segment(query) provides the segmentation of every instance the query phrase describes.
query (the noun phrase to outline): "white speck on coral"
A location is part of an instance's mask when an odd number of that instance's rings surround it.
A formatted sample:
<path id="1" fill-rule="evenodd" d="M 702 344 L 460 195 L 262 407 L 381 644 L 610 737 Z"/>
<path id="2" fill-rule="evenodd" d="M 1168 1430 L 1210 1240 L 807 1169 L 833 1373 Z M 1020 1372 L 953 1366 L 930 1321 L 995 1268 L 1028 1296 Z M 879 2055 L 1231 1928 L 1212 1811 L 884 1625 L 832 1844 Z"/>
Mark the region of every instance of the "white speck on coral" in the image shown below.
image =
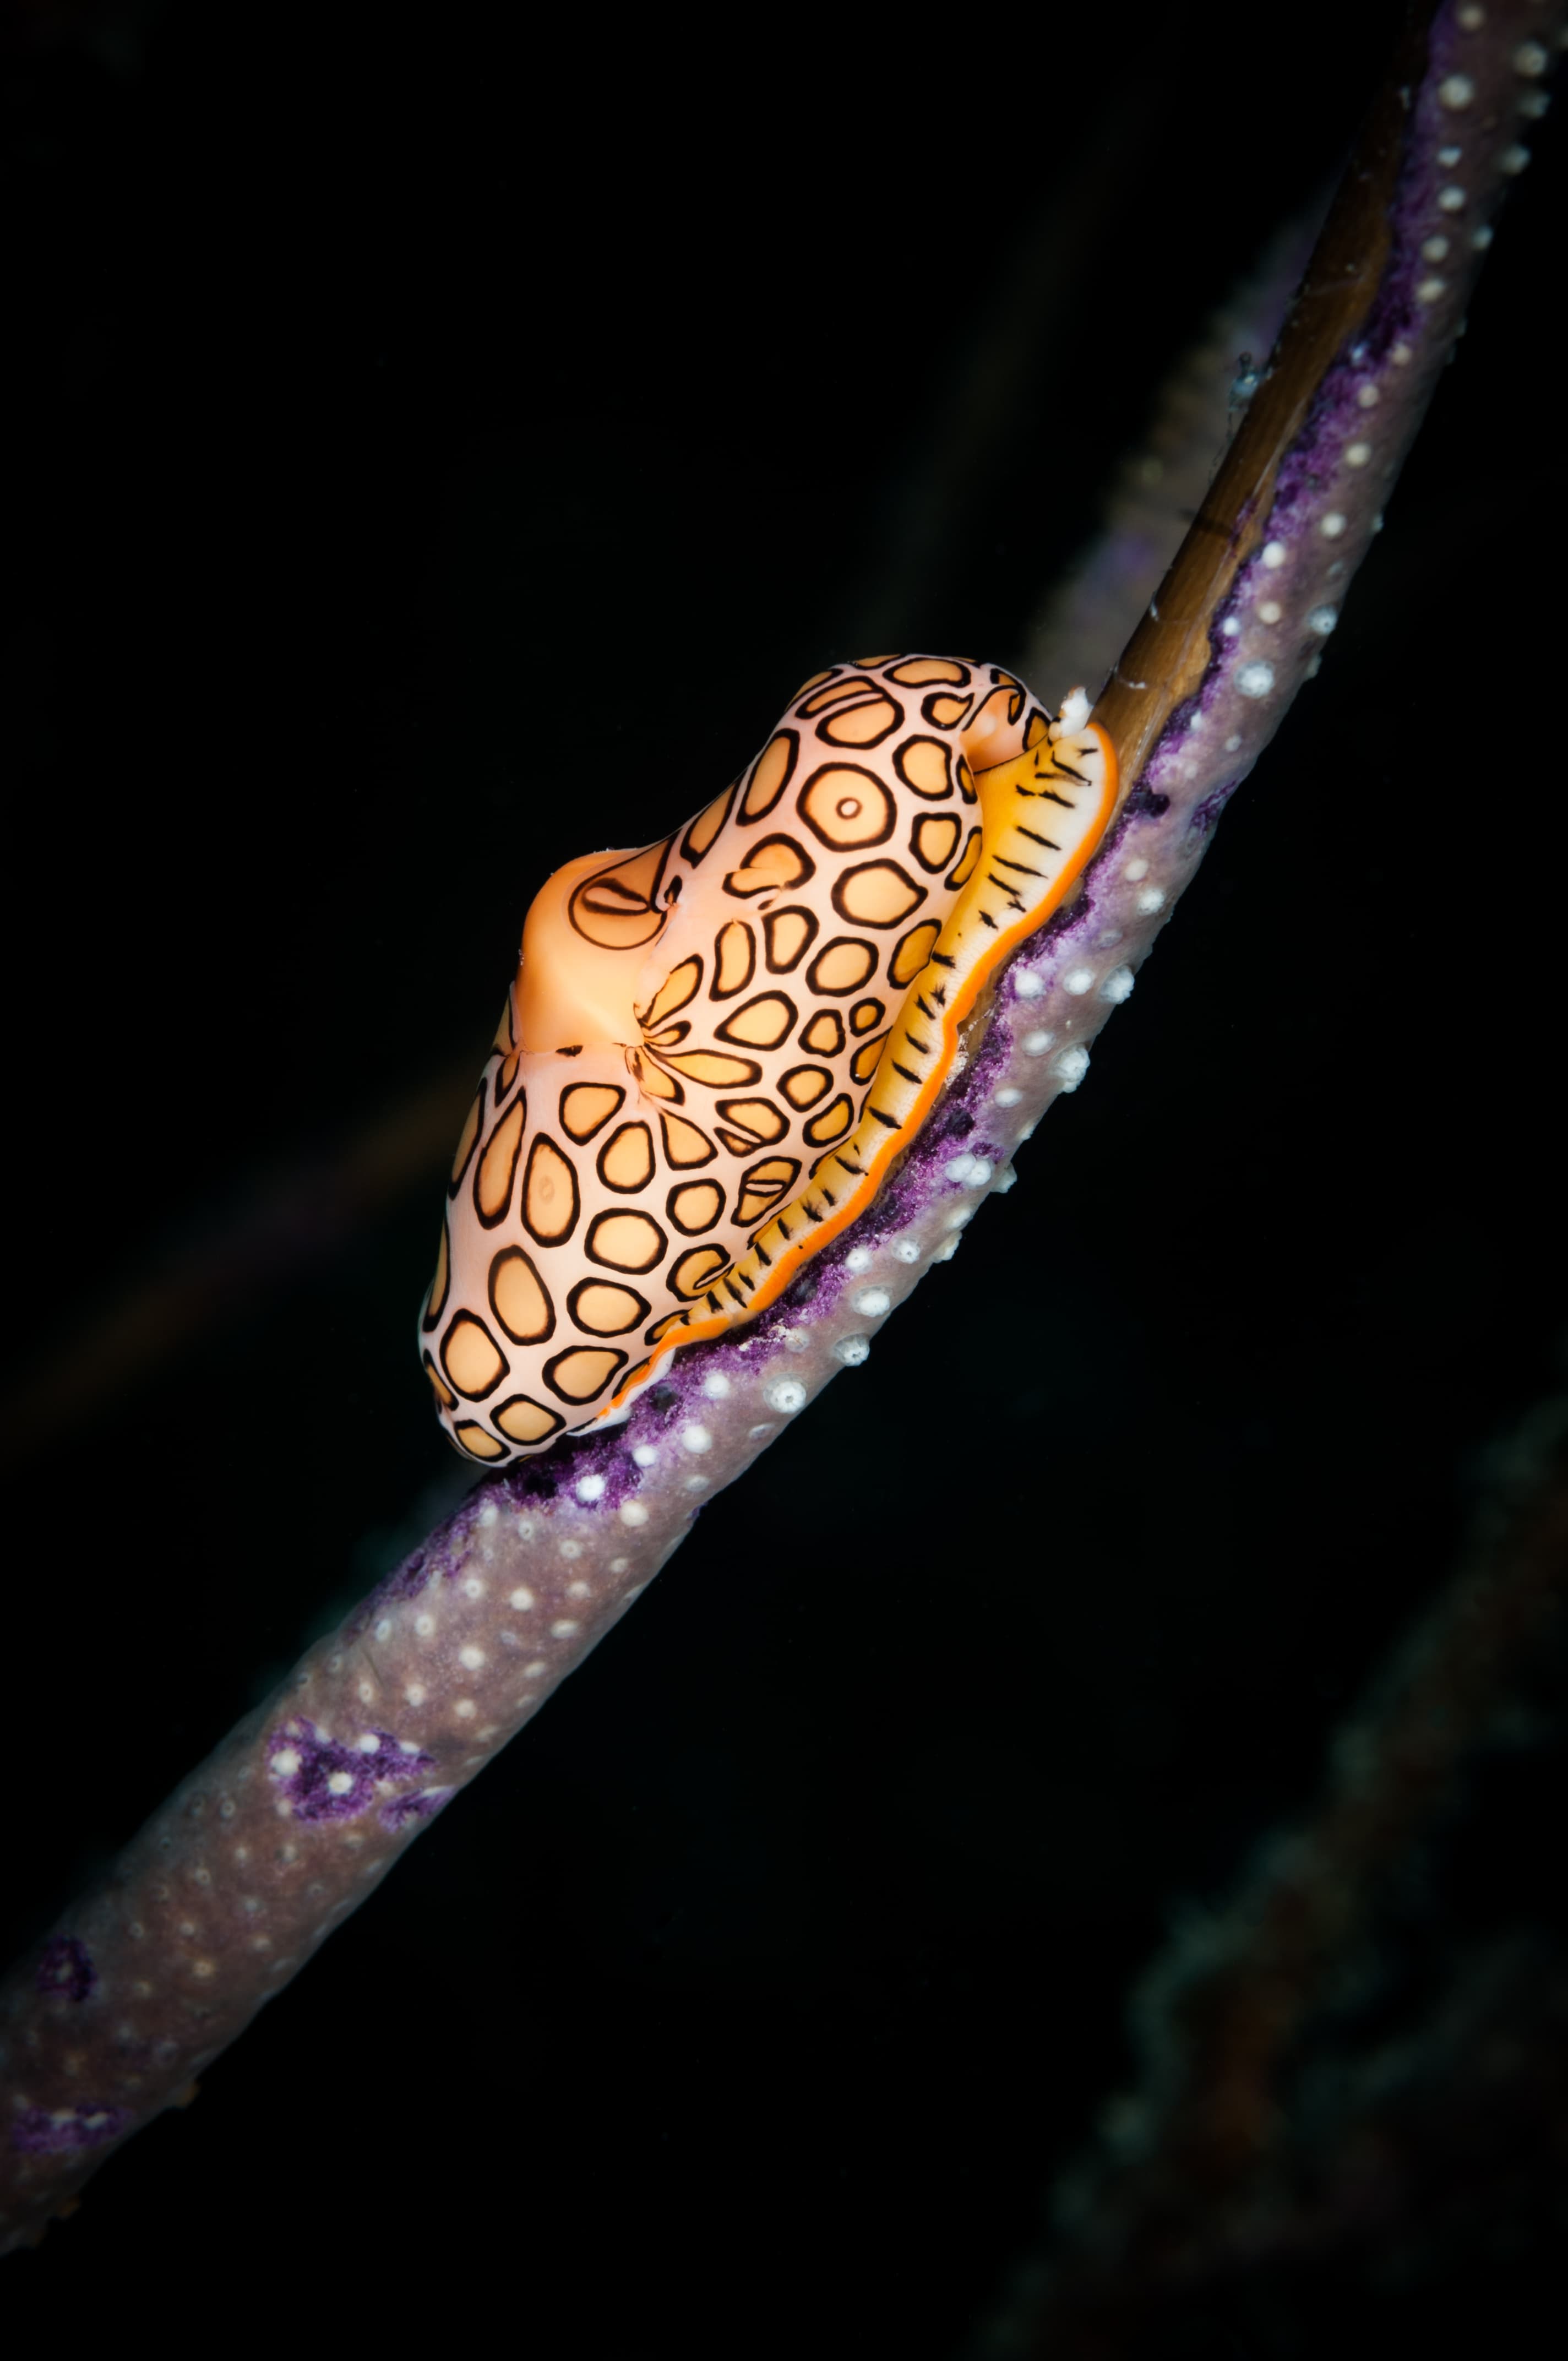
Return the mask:
<path id="1" fill-rule="evenodd" d="M 1024 1038 L 1021 1045 L 1025 1054 L 1032 1058 L 1042 1056 L 1053 1047 L 1056 1037 L 1051 1030 L 1041 1029 L 1029 1032 Z"/>
<path id="2" fill-rule="evenodd" d="M 1402 340 L 1391 346 L 1389 357 L 1392 363 L 1399 367 L 1407 366 L 1412 357 L 1413 348 Z"/>
<path id="3" fill-rule="evenodd" d="M 870 1345 L 865 1337 L 852 1336 L 840 1339 L 833 1347 L 835 1356 L 846 1367 L 859 1367 L 869 1357 Z"/>
<path id="4" fill-rule="evenodd" d="M 1073 996 L 1083 996 L 1091 991 L 1095 981 L 1093 970 L 1084 966 L 1075 966 L 1065 972 L 1061 980 L 1063 991 Z"/>
<path id="5" fill-rule="evenodd" d="M 713 1439 L 711 1431 L 697 1422 L 685 1427 L 681 1437 L 682 1446 L 688 1454 L 698 1455 L 706 1454 L 712 1448 Z"/>
<path id="6" fill-rule="evenodd" d="M 356 1741 L 356 1750 L 365 1754 L 375 1754 L 380 1751 L 381 1741 L 378 1736 L 374 1732 L 364 1732 Z"/>
<path id="7" fill-rule="evenodd" d="M 1312 608 L 1306 620 L 1308 629 L 1316 634 L 1327 638 L 1336 628 L 1338 619 L 1337 609 L 1329 603 Z"/>
<path id="8" fill-rule="evenodd" d="M 1233 734 L 1225 740 L 1225 751 L 1229 752 L 1234 752 L 1240 750 L 1242 741 L 1239 734 Z"/>
<path id="9" fill-rule="evenodd" d="M 1135 906 L 1140 913 L 1146 916 L 1153 914 L 1164 906 L 1167 897 L 1165 890 L 1157 885 L 1151 885 L 1143 889 L 1136 897 Z"/>
<path id="10" fill-rule="evenodd" d="M 860 1274 L 870 1268 L 873 1259 L 871 1250 L 863 1246 L 856 1246 L 850 1249 L 845 1258 L 845 1267 L 852 1274 Z"/>
<path id="11" fill-rule="evenodd" d="M 1523 77 L 1533 79 L 1543 75 L 1549 64 L 1549 54 L 1541 43 L 1528 39 L 1514 51 L 1512 61 L 1515 71 Z"/>
<path id="12" fill-rule="evenodd" d="M 806 1387 L 796 1379 L 784 1378 L 773 1381 L 764 1389 L 764 1397 L 770 1407 L 783 1413 L 793 1414 L 804 1407 L 807 1399 Z"/>
<path id="13" fill-rule="evenodd" d="M 771 1422 L 762 1422 L 752 1426 L 748 1432 L 748 1440 L 759 1441 L 770 1436 L 777 1431 Z"/>
<path id="14" fill-rule="evenodd" d="M 947 1216 L 944 1224 L 945 1229 L 951 1230 L 966 1226 L 973 1218 L 976 1208 L 972 1206 L 963 1206 L 953 1209 Z"/>
<path id="15" fill-rule="evenodd" d="M 570 1539 L 560 1542 L 558 1554 L 562 1559 L 570 1562 L 575 1561 L 582 1556 L 582 1544 L 575 1540 Z"/>
<path id="16" fill-rule="evenodd" d="M 1277 540 L 1272 540 L 1264 545 L 1261 555 L 1261 561 L 1264 566 L 1271 570 L 1277 570 L 1285 565 L 1288 554 L 1286 544 Z"/>
<path id="17" fill-rule="evenodd" d="M 1415 290 L 1416 301 L 1424 305 L 1430 305 L 1436 302 L 1445 291 L 1446 282 L 1441 276 L 1431 275 L 1419 282 Z"/>
<path id="18" fill-rule="evenodd" d="M 1099 997 L 1113 1005 L 1120 1005 L 1130 996 L 1135 987 L 1135 979 L 1133 971 L 1124 964 L 1116 968 L 1108 974 L 1102 984 Z"/>
<path id="19" fill-rule="evenodd" d="M 1466 192 L 1456 184 L 1450 184 L 1440 192 L 1437 201 L 1440 209 L 1451 213 L 1462 211 L 1466 202 Z"/>
<path id="20" fill-rule="evenodd" d="M 1521 93 L 1517 103 L 1519 113 L 1529 119 L 1534 120 L 1541 118 L 1549 112 L 1552 102 L 1547 93 L 1536 89 Z"/>
<path id="21" fill-rule="evenodd" d="M 965 1152 L 949 1160 L 944 1169 L 946 1178 L 960 1186 L 984 1186 L 990 1182 L 992 1168 L 987 1159 Z"/>
<path id="22" fill-rule="evenodd" d="M 920 1259 L 922 1250 L 918 1240 L 913 1236 L 905 1236 L 894 1242 L 892 1251 L 894 1259 L 904 1265 L 913 1265 Z"/>
<path id="23" fill-rule="evenodd" d="M 1003 1108 L 1009 1108 L 1022 1103 L 1023 1093 L 1016 1086 L 1003 1085 L 993 1093 L 993 1104 Z"/>
<path id="24" fill-rule="evenodd" d="M 1203 714 L 1200 711 L 1196 710 L 1190 715 L 1186 725 L 1190 732 L 1195 732 L 1201 730 L 1205 725 Z"/>
<path id="25" fill-rule="evenodd" d="M 393 1626 L 390 1618 L 382 1617 L 376 1624 L 374 1635 L 378 1642 L 383 1643 L 390 1637 Z"/>
<path id="26" fill-rule="evenodd" d="M 1486 19 L 1486 9 L 1478 4 L 1478 0 L 1467 0 L 1467 4 L 1459 7 L 1456 13 L 1459 25 L 1465 30 L 1475 30 L 1484 26 Z"/>
<path id="27" fill-rule="evenodd" d="M 1241 624 L 1238 619 L 1233 615 L 1225 617 L 1221 625 L 1221 635 L 1228 638 L 1234 638 L 1240 635 Z"/>
<path id="28" fill-rule="evenodd" d="M 516 1521 L 515 1531 L 518 1537 L 525 1542 L 530 1541 L 534 1537 L 535 1524 L 533 1519 L 521 1515 Z"/>
<path id="29" fill-rule="evenodd" d="M 499 1521 L 499 1510 L 493 1503 L 488 1503 L 481 1511 L 477 1521 L 480 1526 L 486 1528 L 493 1527 Z"/>
<path id="30" fill-rule="evenodd" d="M 1429 237 L 1421 244 L 1420 252 L 1423 259 L 1437 264 L 1445 258 L 1450 250 L 1450 241 L 1447 236 L 1440 234 Z"/>
<path id="31" fill-rule="evenodd" d="M 1261 601 L 1257 609 L 1258 618 L 1265 625 L 1274 625 L 1278 623 L 1282 617 L 1283 609 L 1279 603 L 1272 599 Z"/>
<path id="32" fill-rule="evenodd" d="M 590 1504 L 601 1499 L 607 1488 L 607 1478 L 601 1474 L 589 1474 L 579 1479 L 575 1487 L 576 1495 L 580 1501 Z"/>
<path id="33" fill-rule="evenodd" d="M 643 1469 L 651 1468 L 657 1464 L 659 1455 L 655 1447 L 648 1444 L 641 1444 L 633 1447 L 631 1456 L 635 1465 Z"/>
<path id="34" fill-rule="evenodd" d="M 542 1659 L 535 1659 L 523 1668 L 523 1677 L 531 1680 L 542 1677 L 549 1671 L 548 1661 Z"/>
<path id="35" fill-rule="evenodd" d="M 933 1251 L 931 1258 L 934 1262 L 948 1262 L 955 1255 L 961 1241 L 961 1232 L 955 1232 L 941 1242 Z"/>
<path id="36" fill-rule="evenodd" d="M 473 1700 L 464 1697 L 456 1701 L 454 1709 L 456 1718 L 466 1719 L 476 1719 L 477 1708 Z"/>
<path id="37" fill-rule="evenodd" d="M 1346 464 L 1358 468 L 1366 465 L 1372 456 L 1372 446 L 1365 441 L 1355 441 L 1347 446 L 1344 454 Z"/>
<path id="38" fill-rule="evenodd" d="M 625 1556 L 618 1556 L 609 1562 L 609 1571 L 615 1575 L 621 1575 L 628 1571 L 631 1562 Z M 626 1596 L 630 1598 L 638 1595 L 635 1587 Z"/>
<path id="39" fill-rule="evenodd" d="M 1046 988 L 1044 982 L 1036 972 L 1028 969 L 1019 969 L 1014 972 L 1014 982 L 1016 997 L 1027 1000 L 1041 997 Z"/>
<path id="40" fill-rule="evenodd" d="M 1380 399 L 1379 390 L 1375 384 L 1365 383 L 1358 389 L 1356 396 L 1357 405 L 1363 409 L 1369 410 L 1376 406 Z"/>
<path id="41" fill-rule="evenodd" d="M 411 1706 L 418 1707 L 425 1703 L 427 1693 L 424 1684 L 414 1682 L 406 1686 L 403 1693 L 406 1702 Z"/>
<path id="42" fill-rule="evenodd" d="M 1015 1184 L 1018 1177 L 1015 1169 L 1011 1165 L 1004 1166 L 996 1182 L 996 1193 L 1008 1193 Z"/>
<path id="43" fill-rule="evenodd" d="M 1260 699 L 1271 691 L 1275 684 L 1275 676 L 1272 665 L 1260 660 L 1249 663 L 1239 668 L 1236 677 L 1236 686 L 1239 694 L 1250 699 Z"/>
<path id="44" fill-rule="evenodd" d="M 1493 241 L 1494 233 L 1491 226 L 1484 225 L 1476 229 L 1472 237 L 1471 244 L 1475 250 L 1486 250 Z"/>
<path id="45" fill-rule="evenodd" d="M 462 1581 L 460 1587 L 464 1595 L 471 1599 L 481 1599 L 486 1594 L 487 1585 L 478 1577 L 470 1574 Z"/>
<path id="46" fill-rule="evenodd" d="M 337 1796 L 351 1792 L 355 1783 L 352 1774 L 343 1771 L 335 1771 L 329 1774 L 326 1784 L 328 1792 Z"/>
<path id="47" fill-rule="evenodd" d="M 508 1604 L 518 1612 L 528 1612 L 535 1603 L 534 1595 L 528 1587 L 521 1585 L 510 1591 Z"/>
<path id="48" fill-rule="evenodd" d="M 718 1371 L 712 1371 L 704 1378 L 701 1389 L 705 1397 L 714 1400 L 722 1400 L 728 1398 L 731 1391 L 731 1384 L 728 1376 Z"/>
<path id="49" fill-rule="evenodd" d="M 1319 530 L 1323 538 L 1335 539 L 1343 534 L 1347 521 L 1343 513 L 1337 511 L 1331 511 L 1321 520 Z"/>
<path id="50" fill-rule="evenodd" d="M 369 1681 L 363 1681 L 358 1685 L 356 1693 L 360 1702 L 368 1704 L 374 1696 L 374 1686 Z"/>
<path id="51" fill-rule="evenodd" d="M 1451 144 L 1439 148 L 1437 155 L 1437 162 L 1448 170 L 1459 164 L 1464 151 L 1460 146 Z"/>
<path id="52" fill-rule="evenodd" d="M 1531 151 L 1522 144 L 1515 142 L 1504 148 L 1497 159 L 1499 170 L 1506 175 L 1513 177 L 1522 173 L 1527 168 L 1531 159 Z"/>
<path id="53" fill-rule="evenodd" d="M 567 1618 L 561 1618 L 553 1621 L 550 1626 L 551 1636 L 559 1639 L 567 1639 L 576 1635 L 581 1630 L 578 1620 Z"/>
<path id="54" fill-rule="evenodd" d="M 880 1318 L 892 1309 L 892 1298 L 887 1290 L 879 1287 L 862 1289 L 852 1299 L 853 1309 L 859 1315 L 869 1318 Z"/>
<path id="55" fill-rule="evenodd" d="M 1475 84 L 1468 76 L 1457 73 L 1446 77 L 1439 85 L 1437 94 L 1440 104 L 1449 111 L 1461 111 L 1471 103 L 1475 95 Z"/>
<path id="56" fill-rule="evenodd" d="M 1135 883 L 1148 874 L 1149 862 L 1141 856 L 1126 862 L 1124 871 L 1124 876 L 1130 882 Z"/>
<path id="57" fill-rule="evenodd" d="M 699 1493 L 708 1488 L 709 1479 L 701 1474 L 692 1474 L 685 1479 L 683 1489 L 689 1494 Z"/>
<path id="58" fill-rule="evenodd" d="M 291 1777 L 300 1770 L 302 1759 L 298 1752 L 292 1748 L 284 1748 L 272 1755 L 269 1768 L 274 1777 L 286 1778 Z"/>
<path id="59" fill-rule="evenodd" d="M 567 1596 L 580 1599 L 587 1599 L 592 1596 L 591 1585 L 587 1581 L 578 1577 L 567 1586 Z"/>
<path id="60" fill-rule="evenodd" d="M 638 1529 L 649 1522 L 649 1510 L 640 1502 L 634 1500 L 623 1503 L 619 1511 L 620 1522 L 629 1529 Z"/>
<path id="61" fill-rule="evenodd" d="M 458 1662 L 466 1670 L 474 1671 L 481 1668 L 486 1661 L 483 1650 L 471 1643 L 463 1647 L 458 1653 Z"/>
<path id="62" fill-rule="evenodd" d="M 790 1326 L 779 1332 L 777 1341 L 788 1351 L 797 1353 L 806 1350 L 809 1342 L 807 1330 L 798 1326 Z"/>
<path id="63" fill-rule="evenodd" d="M 1088 1072 L 1091 1061 L 1089 1050 L 1080 1046 L 1074 1046 L 1064 1049 L 1056 1062 L 1056 1070 L 1064 1090 L 1070 1092 L 1078 1088 Z"/>

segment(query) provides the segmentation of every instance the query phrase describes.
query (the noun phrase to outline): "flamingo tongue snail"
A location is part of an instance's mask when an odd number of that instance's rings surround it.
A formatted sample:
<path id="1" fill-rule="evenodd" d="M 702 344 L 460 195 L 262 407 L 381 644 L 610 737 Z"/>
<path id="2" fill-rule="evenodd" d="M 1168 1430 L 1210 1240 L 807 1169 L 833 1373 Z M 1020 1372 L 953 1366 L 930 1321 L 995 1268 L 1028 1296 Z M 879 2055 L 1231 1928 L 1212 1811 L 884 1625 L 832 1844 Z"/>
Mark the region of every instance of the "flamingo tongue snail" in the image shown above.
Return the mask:
<path id="1" fill-rule="evenodd" d="M 954 1070 L 961 1022 L 1001 959 L 1058 906 L 1102 838 L 1116 801 L 1116 757 L 1077 691 L 1055 720 L 1002 668 L 919 654 L 867 658 L 807 680 L 750 768 L 685 827 L 645 849 L 587 855 L 550 877 L 527 913 L 519 971 L 455 1158 L 434 1278 L 421 1315 L 422 1356 L 445 1428 L 464 1454 L 489 1464 L 532 1454 L 616 1412 L 673 1350 L 751 1318 L 788 1286 L 803 1263 L 862 1212 Z"/>

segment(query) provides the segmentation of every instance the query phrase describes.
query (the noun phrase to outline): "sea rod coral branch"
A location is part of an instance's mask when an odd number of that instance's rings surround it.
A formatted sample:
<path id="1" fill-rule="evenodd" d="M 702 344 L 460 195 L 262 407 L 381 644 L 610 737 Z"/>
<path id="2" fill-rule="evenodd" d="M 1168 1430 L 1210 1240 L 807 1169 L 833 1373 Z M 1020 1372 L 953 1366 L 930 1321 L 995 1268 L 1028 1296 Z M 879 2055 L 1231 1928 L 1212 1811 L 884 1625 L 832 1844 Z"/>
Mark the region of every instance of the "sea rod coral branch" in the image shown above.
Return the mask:
<path id="1" fill-rule="evenodd" d="M 1547 11 L 1514 3 L 1466 31 L 1462 10 L 1436 12 L 1426 49 L 1398 68 L 1409 102 L 1385 102 L 1313 268 L 1354 298 L 1310 335 L 1287 336 L 1191 540 L 1194 591 L 1161 605 L 1176 638 L 1135 638 L 1101 711 L 1123 743 L 1128 795 L 1074 906 L 1020 950 L 970 1023 L 964 1060 L 905 1162 L 863 1217 L 758 1323 L 682 1356 L 620 1422 L 479 1488 L 188 1780 L 0 1989 L 0 2251 L 30 2241 L 118 2144 L 180 2094 L 361 1901 L 422 1827 L 503 1746 L 668 1559 L 704 1499 L 734 1478 L 842 1369 L 864 1361 L 886 1319 L 930 1262 L 948 1260 L 986 1193 L 1011 1185 L 1010 1154 L 1059 1093 L 1078 1087 L 1101 1024 L 1121 1000 L 1203 852 L 1215 816 L 1269 737 L 1321 646 L 1455 331 L 1497 201 L 1519 160 L 1521 127 L 1552 29 Z"/>

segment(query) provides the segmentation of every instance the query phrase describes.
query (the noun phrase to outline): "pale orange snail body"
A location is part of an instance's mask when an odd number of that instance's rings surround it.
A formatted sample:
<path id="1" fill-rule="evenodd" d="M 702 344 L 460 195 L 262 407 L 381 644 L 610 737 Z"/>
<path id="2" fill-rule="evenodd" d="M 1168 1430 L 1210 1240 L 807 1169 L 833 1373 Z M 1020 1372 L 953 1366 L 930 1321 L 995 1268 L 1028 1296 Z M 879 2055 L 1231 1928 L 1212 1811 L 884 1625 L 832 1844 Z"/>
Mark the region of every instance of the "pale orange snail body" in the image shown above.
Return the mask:
<path id="1" fill-rule="evenodd" d="M 1055 721 L 1009 673 L 958 659 L 909 654 L 834 667 L 805 684 L 753 763 L 687 826 L 643 850 L 587 855 L 550 877 L 527 914 L 518 974 L 459 1146 L 420 1345 L 442 1419 L 461 1451 L 486 1464 L 532 1454 L 615 1412 L 673 1349 L 753 1317 L 870 1201 L 894 1156 L 906 1148 L 953 1065 L 960 1021 L 1002 956 L 1059 905 L 1103 832 L 1115 801 L 1115 756 L 1076 694 Z"/>

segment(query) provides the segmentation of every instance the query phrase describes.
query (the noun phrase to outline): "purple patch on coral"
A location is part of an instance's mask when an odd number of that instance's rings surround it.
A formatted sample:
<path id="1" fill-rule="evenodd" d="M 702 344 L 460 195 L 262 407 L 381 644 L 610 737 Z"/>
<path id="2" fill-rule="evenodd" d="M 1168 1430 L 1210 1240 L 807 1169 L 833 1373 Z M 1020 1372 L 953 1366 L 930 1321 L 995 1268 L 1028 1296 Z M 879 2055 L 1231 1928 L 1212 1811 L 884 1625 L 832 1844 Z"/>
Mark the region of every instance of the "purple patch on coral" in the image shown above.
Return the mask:
<path id="1" fill-rule="evenodd" d="M 518 1507 L 542 1497 L 573 1493 L 585 1477 L 600 1477 L 603 1488 L 593 1499 L 578 1503 L 588 1513 L 609 1514 L 636 1491 L 639 1474 L 629 1456 L 630 1427 L 624 1422 L 598 1428 L 558 1444 L 544 1461 L 528 1462 L 499 1481 L 497 1487 Z M 634 1406 L 633 1422 L 643 1404 Z"/>
<path id="2" fill-rule="evenodd" d="M 1238 778 L 1223 783 L 1195 805 L 1189 824 L 1193 829 L 1205 833 L 1212 829 L 1240 782 Z"/>
<path id="3" fill-rule="evenodd" d="M 12 2146 L 24 2153 L 45 2154 L 94 2148 L 128 2129 L 131 2118 L 126 2109 L 84 2101 L 59 2109 L 22 2108 L 12 2121 Z"/>
<path id="4" fill-rule="evenodd" d="M 1168 796 L 1140 784 L 1133 789 L 1127 797 L 1124 808 L 1124 818 L 1159 818 L 1168 811 L 1170 800 Z M 1114 842 L 1119 843 L 1122 831 L 1119 830 Z"/>
<path id="5" fill-rule="evenodd" d="M 297 1817 L 311 1822 L 334 1821 L 355 1817 L 369 1807 L 378 1785 L 420 1777 L 434 1767 L 434 1758 L 416 1749 L 410 1751 L 387 1730 L 366 1730 L 352 1745 L 324 1737 L 313 1723 L 296 1718 L 272 1735 L 269 1747 L 269 1765 L 275 1782 L 288 1798 Z M 293 1756 L 291 1767 L 280 1767 Z"/>
<path id="6" fill-rule="evenodd" d="M 444 1525 L 407 1555 L 349 1617 L 344 1627 L 346 1637 L 357 1638 L 387 1605 L 405 1603 L 420 1595 L 433 1580 L 454 1580 L 467 1565 L 473 1531 L 490 1488 L 482 1486 L 468 1495 Z"/>
<path id="7" fill-rule="evenodd" d="M 84 2002 L 97 1986 L 97 1972 L 88 1949 L 79 1938 L 61 1936 L 51 1938 L 45 1948 L 36 1975 L 37 1990 L 45 1995 L 55 1993 L 74 2003 Z"/>
<path id="8" fill-rule="evenodd" d="M 427 1560 L 431 1553 L 428 1544 L 422 1544 L 408 1555 L 393 1572 L 386 1577 L 376 1594 L 377 1601 L 404 1601 L 417 1596 L 431 1576 Z"/>
<path id="9" fill-rule="evenodd" d="M 455 1791 L 450 1788 L 420 1791 L 412 1795 L 396 1797 L 383 1806 L 378 1816 L 382 1825 L 392 1833 L 399 1833 L 411 1821 L 426 1821 L 440 1811 Z"/>

